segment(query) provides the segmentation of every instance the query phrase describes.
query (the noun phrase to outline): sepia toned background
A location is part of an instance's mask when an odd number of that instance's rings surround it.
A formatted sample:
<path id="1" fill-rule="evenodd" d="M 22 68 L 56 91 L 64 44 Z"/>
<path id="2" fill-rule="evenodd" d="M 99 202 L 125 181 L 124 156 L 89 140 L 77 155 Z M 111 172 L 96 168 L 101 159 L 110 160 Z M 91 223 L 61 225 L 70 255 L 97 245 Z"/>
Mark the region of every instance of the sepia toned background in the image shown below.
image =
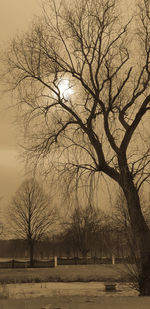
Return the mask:
<path id="1" fill-rule="evenodd" d="M 0 197 L 3 197 L 0 204 L 4 204 L 4 201 L 8 200 L 9 198 L 14 192 L 23 180 L 24 170 L 23 164 L 20 160 L 18 154 L 18 148 L 17 144 L 19 141 L 19 130 L 14 123 L 15 119 L 15 111 L 8 109 L 12 99 L 10 94 L 4 94 L 1 88 L 0 97 Z M 40 0 L 0 0 L 0 50 L 2 51 L 6 48 L 9 41 L 18 33 L 25 31 L 30 27 L 31 22 L 34 16 L 39 14 L 40 10 Z"/>

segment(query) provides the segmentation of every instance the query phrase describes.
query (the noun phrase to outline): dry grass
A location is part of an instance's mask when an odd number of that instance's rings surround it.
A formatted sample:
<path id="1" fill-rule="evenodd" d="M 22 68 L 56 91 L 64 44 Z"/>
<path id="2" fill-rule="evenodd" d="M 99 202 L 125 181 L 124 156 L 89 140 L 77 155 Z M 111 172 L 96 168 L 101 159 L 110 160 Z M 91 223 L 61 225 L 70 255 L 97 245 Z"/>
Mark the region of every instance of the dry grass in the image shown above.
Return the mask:
<path id="1" fill-rule="evenodd" d="M 79 281 L 83 282 L 96 281 L 127 281 L 128 277 L 125 271 L 125 266 L 122 264 L 113 265 L 109 265 L 105 264 L 105 265 L 99 264 L 101 265 L 90 265 L 58 266 L 55 268 L 38 268 L 16 269 L 0 269 L 0 283 L 9 283 L 42 282 L 68 282 Z"/>

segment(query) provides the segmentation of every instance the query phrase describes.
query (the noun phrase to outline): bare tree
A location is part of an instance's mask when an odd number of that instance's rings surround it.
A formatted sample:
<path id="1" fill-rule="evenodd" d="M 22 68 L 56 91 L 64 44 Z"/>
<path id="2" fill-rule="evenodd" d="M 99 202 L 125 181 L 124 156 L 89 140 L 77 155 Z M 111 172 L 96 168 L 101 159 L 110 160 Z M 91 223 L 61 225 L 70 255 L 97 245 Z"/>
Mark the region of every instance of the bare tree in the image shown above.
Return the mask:
<path id="1" fill-rule="evenodd" d="M 145 182 L 149 182 L 150 173 L 149 169 L 150 155 L 148 128 L 147 124 L 150 99 L 150 30 L 149 25 L 150 17 L 148 0 L 141 0 L 137 10 L 136 17 L 126 22 L 122 17 L 120 1 L 114 0 L 77 0 L 70 4 L 66 5 L 54 0 L 46 0 L 43 5 L 43 15 L 40 21 L 35 22 L 30 33 L 25 34 L 22 38 L 17 38 L 13 40 L 5 58 L 7 64 L 8 82 L 12 90 L 17 91 L 18 102 L 24 116 L 29 157 L 33 159 L 34 163 L 38 163 L 44 160 L 48 172 L 50 168 L 50 162 L 58 161 L 66 172 L 71 171 L 76 177 L 98 173 L 105 175 L 115 181 L 121 187 L 126 199 L 134 239 L 139 249 L 142 263 L 139 284 L 140 295 L 150 295 L 150 231 L 142 213 L 139 195 L 139 190 Z M 67 83 L 67 89 L 63 85 Z"/>
<path id="2" fill-rule="evenodd" d="M 97 240 L 97 236 L 104 223 L 104 213 L 100 213 L 98 209 L 95 209 L 91 204 L 83 208 L 83 207 L 80 206 L 76 207 L 75 208 L 70 215 L 68 220 L 65 225 L 65 238 L 66 240 L 74 250 L 74 251 L 79 252 L 81 253 L 83 257 L 86 257 L 89 252 L 94 246 Z"/>
<path id="3" fill-rule="evenodd" d="M 54 208 L 50 204 L 50 200 L 44 192 L 42 188 L 35 179 L 29 179 L 22 183 L 20 187 L 13 198 L 9 207 L 9 217 L 11 225 L 11 231 L 14 236 L 18 238 L 26 240 L 28 245 L 30 256 L 30 266 L 33 267 L 34 265 L 34 248 L 36 242 L 43 239 L 50 230 L 50 229 L 55 222 L 55 212 Z"/>

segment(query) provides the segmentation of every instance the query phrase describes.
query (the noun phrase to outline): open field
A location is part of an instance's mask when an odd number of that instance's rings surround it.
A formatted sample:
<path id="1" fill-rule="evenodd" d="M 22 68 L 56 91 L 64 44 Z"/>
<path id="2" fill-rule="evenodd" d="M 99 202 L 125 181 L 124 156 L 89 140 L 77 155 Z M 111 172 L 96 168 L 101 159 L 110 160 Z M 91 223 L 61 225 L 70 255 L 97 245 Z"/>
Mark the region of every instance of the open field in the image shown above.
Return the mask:
<path id="1" fill-rule="evenodd" d="M 93 309 L 138 309 L 149 309 L 150 303 L 150 297 L 117 297 L 113 296 L 107 297 L 103 296 L 99 297 L 77 296 L 67 297 L 57 296 L 55 297 L 43 297 L 34 299 L 14 300 L 0 300 L 0 309 L 57 309 Z"/>
<path id="2" fill-rule="evenodd" d="M 55 308 L 64 309 L 131 309 L 149 309 L 150 297 L 145 298 L 136 296 L 115 296 L 115 292 L 113 296 L 100 296 L 100 286 L 98 296 L 93 296 L 88 293 L 82 295 L 79 289 L 79 294 L 75 295 L 65 294 L 67 295 L 56 294 L 52 295 L 49 292 L 49 297 L 38 294 L 38 297 L 30 297 L 26 295 L 21 299 L 15 299 L 11 298 L 4 299 L 0 298 L 0 309 L 57 309 Z M 123 264 L 109 265 L 103 264 L 105 265 L 93 265 L 59 266 L 55 268 L 44 268 L 36 269 L 38 268 L 16 269 L 0 269 L 0 281 L 6 283 L 33 282 L 50 281 L 54 282 L 59 281 L 65 282 L 80 281 L 86 282 L 91 281 L 104 281 L 102 282 L 111 281 L 127 281 L 128 278 L 126 273 L 126 269 Z"/>
<path id="3" fill-rule="evenodd" d="M 128 281 L 128 277 L 126 267 L 122 264 L 111 265 L 111 264 L 103 264 L 98 265 L 90 265 L 58 266 L 55 268 L 37 268 L 15 269 L 0 269 L 0 283 L 9 283 L 42 282 L 40 281 L 47 282 L 66 282 L 81 281 L 85 282 L 92 281 L 114 281 L 118 282 L 123 281 Z"/>

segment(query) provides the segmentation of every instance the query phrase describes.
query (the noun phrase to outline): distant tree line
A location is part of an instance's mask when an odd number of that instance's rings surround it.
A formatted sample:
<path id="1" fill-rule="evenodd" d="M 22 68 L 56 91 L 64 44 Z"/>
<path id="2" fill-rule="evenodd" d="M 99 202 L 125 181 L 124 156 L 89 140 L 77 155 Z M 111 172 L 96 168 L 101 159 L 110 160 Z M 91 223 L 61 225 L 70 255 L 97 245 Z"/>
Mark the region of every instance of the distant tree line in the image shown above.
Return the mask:
<path id="1" fill-rule="evenodd" d="M 72 241 L 70 237 L 64 232 L 58 235 L 54 235 L 53 237 L 43 240 L 36 242 L 34 250 L 34 259 L 41 259 L 45 258 L 48 259 L 55 256 L 72 258 L 77 257 L 98 257 L 96 258 L 103 257 L 112 258 L 112 255 L 115 255 L 117 257 L 127 257 L 130 253 L 128 245 L 124 234 L 119 231 L 111 230 L 102 230 L 98 232 L 95 236 L 95 241 L 89 244 L 88 252 L 86 252 L 86 255 L 82 253 L 85 252 L 83 247 L 83 252 L 80 248 L 79 244 Z M 0 244 L 1 250 L 0 257 L 4 258 L 17 259 L 22 258 L 22 259 L 26 258 L 30 258 L 30 254 L 28 246 L 26 240 L 16 239 L 11 239 L 9 240 L 0 240 Z"/>
<path id="2" fill-rule="evenodd" d="M 11 233 L 11 239 L 7 240 L 0 240 L 0 246 L 1 248 L 0 257 L 13 259 L 26 258 L 30 259 L 30 266 L 33 267 L 36 259 L 50 258 L 56 256 L 61 257 L 76 258 L 81 257 L 85 258 L 90 257 L 99 258 L 108 257 L 106 258 L 119 257 L 128 257 L 135 254 L 136 250 L 132 236 L 130 218 L 125 204 L 126 202 L 122 194 L 120 192 L 116 198 L 114 210 L 111 215 L 97 208 L 90 202 L 84 205 L 77 203 L 69 209 L 68 214 L 60 218 L 57 207 L 53 205 L 53 200 L 45 193 L 43 188 L 35 179 L 31 178 L 23 182 L 13 197 L 8 208 L 7 219 Z M 143 212 L 147 221 L 150 222 L 149 210 L 144 205 Z M 58 225 L 59 229 L 54 232 L 53 227 Z"/>

